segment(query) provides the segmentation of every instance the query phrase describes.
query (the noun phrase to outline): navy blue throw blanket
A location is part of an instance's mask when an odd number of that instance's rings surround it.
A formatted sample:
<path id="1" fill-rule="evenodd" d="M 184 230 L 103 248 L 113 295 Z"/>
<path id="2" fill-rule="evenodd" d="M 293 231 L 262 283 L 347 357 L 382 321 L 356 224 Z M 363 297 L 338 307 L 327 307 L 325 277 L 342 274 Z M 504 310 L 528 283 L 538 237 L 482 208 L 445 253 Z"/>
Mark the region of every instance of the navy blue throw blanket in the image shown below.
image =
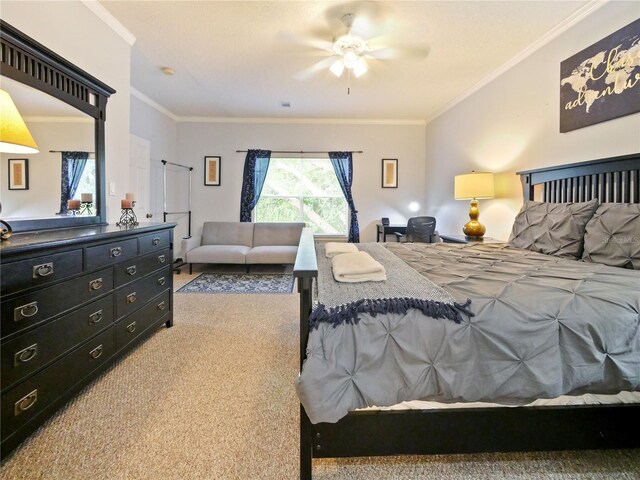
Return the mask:
<path id="1" fill-rule="evenodd" d="M 475 314 L 468 309 L 472 301 L 468 298 L 464 305 L 456 302 L 450 304 L 437 301 L 404 297 L 406 298 L 363 299 L 343 305 L 327 309 L 323 304 L 318 304 L 313 310 L 309 319 L 310 330 L 317 329 L 321 322 L 332 324 L 334 328 L 344 323 L 349 324 L 357 324 L 360 319 L 359 314 L 366 313 L 374 317 L 380 314 L 396 313 L 405 314 L 413 308 L 421 311 L 423 315 L 437 319 L 444 318 L 451 320 L 458 324 L 463 321 L 461 313 L 471 317 Z"/>

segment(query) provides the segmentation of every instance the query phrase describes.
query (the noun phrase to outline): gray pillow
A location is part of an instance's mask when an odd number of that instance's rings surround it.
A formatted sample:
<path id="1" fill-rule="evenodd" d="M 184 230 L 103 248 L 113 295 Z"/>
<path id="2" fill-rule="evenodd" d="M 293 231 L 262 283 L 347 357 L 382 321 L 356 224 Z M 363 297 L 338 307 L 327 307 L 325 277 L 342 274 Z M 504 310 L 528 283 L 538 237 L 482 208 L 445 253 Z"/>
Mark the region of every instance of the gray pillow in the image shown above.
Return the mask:
<path id="1" fill-rule="evenodd" d="M 584 235 L 586 224 L 592 217 L 598 206 L 598 199 L 587 202 L 579 203 L 549 203 L 526 201 L 515 220 L 509 240 L 509 244 L 515 247 L 556 256 L 576 259 L 582 257 Z"/>
<path id="2" fill-rule="evenodd" d="M 583 260 L 591 262 L 632 269 L 640 270 L 640 204 L 612 204 L 600 204 L 591 220 L 587 223 L 585 236 Z"/>

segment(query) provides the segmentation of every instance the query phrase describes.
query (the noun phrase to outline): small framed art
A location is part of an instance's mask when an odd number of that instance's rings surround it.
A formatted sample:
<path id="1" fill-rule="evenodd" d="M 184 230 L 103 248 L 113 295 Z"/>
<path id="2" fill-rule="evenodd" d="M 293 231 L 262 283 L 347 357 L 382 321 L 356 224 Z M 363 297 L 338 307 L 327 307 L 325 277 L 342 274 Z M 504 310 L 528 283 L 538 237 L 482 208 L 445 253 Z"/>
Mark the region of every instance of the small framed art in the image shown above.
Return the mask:
<path id="1" fill-rule="evenodd" d="M 382 188 L 398 188 L 398 159 L 382 159 Z"/>
<path id="2" fill-rule="evenodd" d="M 205 186 L 221 186 L 221 156 L 205 156 L 204 159 L 205 164 L 204 167 L 205 170 L 204 183 Z"/>
<path id="3" fill-rule="evenodd" d="M 29 188 L 28 159 L 8 159 L 8 190 L 28 190 Z"/>

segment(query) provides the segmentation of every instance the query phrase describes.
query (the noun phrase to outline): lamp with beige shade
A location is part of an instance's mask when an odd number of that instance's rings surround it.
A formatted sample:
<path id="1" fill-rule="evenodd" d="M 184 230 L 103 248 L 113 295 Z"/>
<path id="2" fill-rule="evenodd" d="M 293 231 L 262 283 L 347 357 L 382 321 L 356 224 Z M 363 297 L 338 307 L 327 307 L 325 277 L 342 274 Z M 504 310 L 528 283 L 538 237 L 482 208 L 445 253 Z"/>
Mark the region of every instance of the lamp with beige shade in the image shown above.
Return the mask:
<path id="1" fill-rule="evenodd" d="M 482 239 L 486 231 L 486 227 L 478 221 L 479 216 L 478 199 L 486 199 L 494 197 L 494 182 L 493 173 L 473 173 L 454 176 L 454 195 L 456 200 L 471 200 L 469 213 L 470 221 L 463 226 L 463 232 L 469 238 L 477 240 Z"/>

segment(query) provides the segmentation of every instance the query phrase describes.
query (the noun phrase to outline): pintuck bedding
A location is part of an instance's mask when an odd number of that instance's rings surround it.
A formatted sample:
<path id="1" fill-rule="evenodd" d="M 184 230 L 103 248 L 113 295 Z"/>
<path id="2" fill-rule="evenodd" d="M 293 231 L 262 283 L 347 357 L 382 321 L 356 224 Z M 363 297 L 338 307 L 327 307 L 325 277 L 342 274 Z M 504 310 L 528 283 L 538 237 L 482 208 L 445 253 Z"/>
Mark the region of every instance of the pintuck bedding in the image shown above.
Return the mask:
<path id="1" fill-rule="evenodd" d="M 478 245 L 389 243 L 372 249 L 359 244 L 386 267 L 390 278 L 388 282 L 375 282 L 379 291 L 369 292 L 370 298 L 399 297 L 391 284 L 398 271 L 388 265 L 401 259 L 413 273 L 436 285 L 434 302 L 418 303 L 418 308 L 405 308 L 424 290 L 413 276 L 411 295 L 385 309 L 361 310 L 352 316 L 318 315 L 327 306 L 315 305 L 312 317 L 316 319 L 309 334 L 307 357 L 296 385 L 298 395 L 312 423 L 336 422 L 350 411 L 374 405 L 389 406 L 405 401 L 424 399 L 442 402 L 493 402 L 505 404 L 525 404 L 539 398 L 553 398 L 564 394 L 603 393 L 640 390 L 640 271 L 619 268 L 556 257 L 499 244 Z M 319 271 L 316 300 L 325 298 L 322 290 L 336 288 L 326 276 L 327 260 L 318 254 Z M 343 311 L 351 307 L 349 294 L 342 290 Z M 356 283 L 339 288 L 358 288 Z"/>

